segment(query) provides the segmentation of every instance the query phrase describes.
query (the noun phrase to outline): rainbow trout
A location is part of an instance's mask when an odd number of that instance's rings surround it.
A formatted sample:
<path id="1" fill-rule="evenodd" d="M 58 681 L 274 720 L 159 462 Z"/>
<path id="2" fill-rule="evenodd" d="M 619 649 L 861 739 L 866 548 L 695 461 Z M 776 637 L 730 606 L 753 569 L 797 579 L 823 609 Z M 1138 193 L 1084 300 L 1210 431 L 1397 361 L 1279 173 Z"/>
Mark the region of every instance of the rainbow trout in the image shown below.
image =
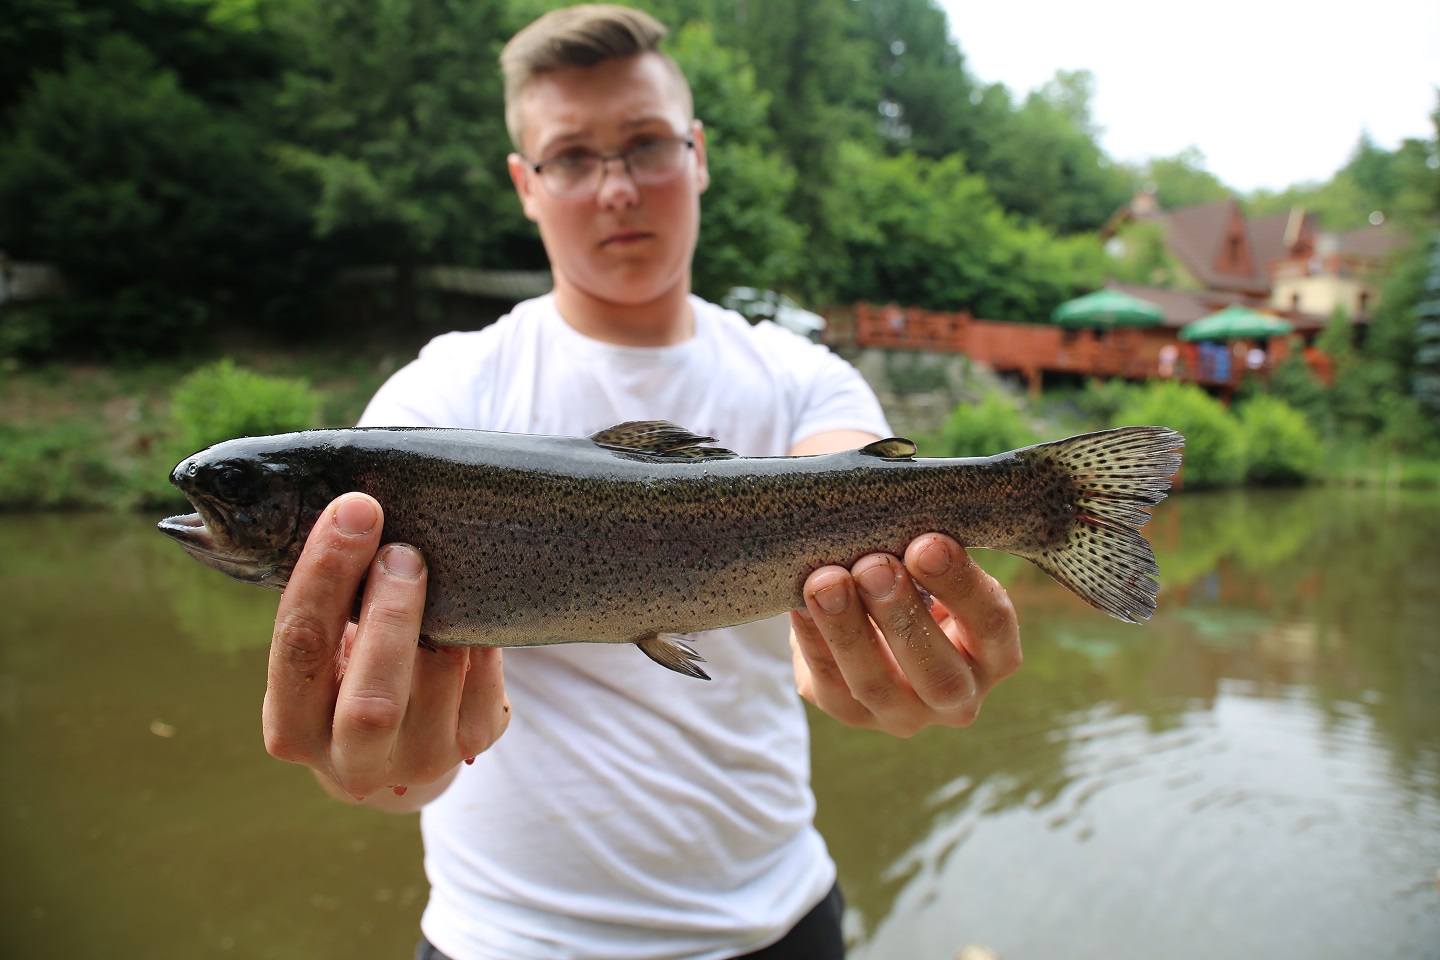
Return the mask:
<path id="1" fill-rule="evenodd" d="M 940 531 L 965 544 L 1024 556 L 1095 607 L 1134 623 L 1154 613 L 1158 570 L 1151 549 L 1139 532 L 1180 466 L 1181 435 L 1164 427 L 1127 427 L 1024 448 L 986 458 L 917 459 L 913 442 L 892 437 L 849 452 L 807 457 L 742 458 L 669 422 L 632 422 L 580 439 L 439 428 L 363 428 L 319 430 L 225 441 L 181 461 L 170 477 L 198 512 L 162 520 L 158 527 L 200 561 L 243 581 L 283 590 L 316 518 L 336 495 L 356 489 L 374 496 L 385 507 L 383 542 L 404 541 L 420 549 L 430 571 L 421 639 L 436 644 L 510 647 L 572 642 L 632 643 L 667 668 L 705 679 L 696 652 L 674 636 L 749 622 L 803 606 L 802 585 L 809 572 L 829 563 L 847 567 L 872 551 L 900 555 L 913 537 Z"/>

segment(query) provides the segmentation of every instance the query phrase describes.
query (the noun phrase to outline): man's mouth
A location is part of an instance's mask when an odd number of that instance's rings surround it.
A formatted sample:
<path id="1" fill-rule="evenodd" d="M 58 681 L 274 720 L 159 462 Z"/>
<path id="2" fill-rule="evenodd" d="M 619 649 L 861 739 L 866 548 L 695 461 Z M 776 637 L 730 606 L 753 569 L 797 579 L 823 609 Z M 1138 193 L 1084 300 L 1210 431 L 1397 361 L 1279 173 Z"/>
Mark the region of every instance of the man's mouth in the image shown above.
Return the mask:
<path id="1" fill-rule="evenodd" d="M 652 234 L 646 231 L 634 230 L 625 230 L 609 234 L 602 242 L 602 246 L 625 246 L 651 238 Z"/>

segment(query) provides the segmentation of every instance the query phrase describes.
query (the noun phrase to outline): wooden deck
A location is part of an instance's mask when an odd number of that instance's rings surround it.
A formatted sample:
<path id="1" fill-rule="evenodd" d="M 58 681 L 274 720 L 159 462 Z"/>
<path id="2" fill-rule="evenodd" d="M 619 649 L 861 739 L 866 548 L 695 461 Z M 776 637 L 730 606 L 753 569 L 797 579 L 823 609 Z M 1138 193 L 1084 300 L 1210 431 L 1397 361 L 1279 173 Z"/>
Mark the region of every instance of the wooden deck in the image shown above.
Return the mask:
<path id="1" fill-rule="evenodd" d="M 847 316 L 831 317 L 831 341 L 865 348 L 960 353 L 1001 372 L 1016 372 L 1024 376 L 1032 391 L 1039 392 L 1046 372 L 1138 380 L 1166 378 L 1195 383 L 1227 393 L 1240 385 L 1247 371 L 1245 360 L 1251 343 L 1202 345 L 1179 341 L 1177 328 L 1162 326 L 1143 329 L 1121 328 L 1105 331 L 1069 331 L 1056 326 L 976 319 L 966 312 L 955 313 L 861 303 Z M 1285 341 L 1276 337 L 1268 346 L 1265 364 L 1253 372 L 1262 377 L 1289 352 Z M 1324 379 L 1329 371 L 1324 356 L 1307 349 L 1306 358 Z M 1174 359 L 1168 364 L 1162 362 L 1167 346 Z"/>

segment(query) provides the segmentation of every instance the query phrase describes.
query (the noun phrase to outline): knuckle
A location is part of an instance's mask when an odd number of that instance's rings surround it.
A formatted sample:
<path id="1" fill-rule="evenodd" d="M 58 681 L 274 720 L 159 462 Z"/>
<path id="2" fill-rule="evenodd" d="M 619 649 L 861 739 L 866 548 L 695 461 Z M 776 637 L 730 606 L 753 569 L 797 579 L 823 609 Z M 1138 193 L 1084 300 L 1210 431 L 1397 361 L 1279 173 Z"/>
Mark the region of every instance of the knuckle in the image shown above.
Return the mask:
<path id="1" fill-rule="evenodd" d="M 1005 635 L 1016 618 L 1013 609 L 1007 601 L 991 609 L 986 617 L 982 628 L 986 631 L 987 635 L 994 636 Z"/>
<path id="2" fill-rule="evenodd" d="M 362 738 L 371 739 L 392 733 L 399 729 L 405 713 L 404 706 L 390 696 L 382 694 L 356 694 L 346 698 L 342 709 L 337 716 L 337 726 L 345 726 Z"/>
<path id="3" fill-rule="evenodd" d="M 267 753 L 274 758 L 291 763 L 305 763 L 310 759 L 312 754 L 310 741 L 306 738 L 296 737 L 281 730 L 266 729 L 264 733 L 264 745 Z"/>
<path id="4" fill-rule="evenodd" d="M 892 707 L 899 701 L 901 694 L 895 683 L 887 676 L 859 681 L 852 689 L 853 698 L 872 712 L 882 712 Z"/>
<path id="5" fill-rule="evenodd" d="M 826 714 L 844 725 L 859 728 L 872 728 L 876 726 L 876 719 L 874 713 L 862 704 L 849 697 L 828 697 L 821 697 L 820 702 L 814 702 L 816 707 Z"/>
<path id="6" fill-rule="evenodd" d="M 458 733 L 458 744 L 464 758 L 473 757 L 490 749 L 499 739 L 508 727 L 509 715 L 504 713 L 499 720 L 491 724 L 470 723 L 464 726 Z M 442 769 L 436 776 L 444 772 Z"/>
<path id="7" fill-rule="evenodd" d="M 934 709 L 947 712 L 964 710 L 975 700 L 976 690 L 975 677 L 967 670 L 951 668 L 937 671 L 925 679 L 924 700 Z"/>
<path id="8" fill-rule="evenodd" d="M 419 624 L 418 611 L 413 610 L 404 602 L 396 598 L 387 598 L 372 603 L 366 609 L 364 615 L 366 626 L 372 630 L 377 629 L 387 634 L 408 633 L 414 632 L 418 638 Z"/>
<path id="9" fill-rule="evenodd" d="M 300 611 L 288 611 L 277 620 L 272 637 L 272 645 L 279 656 L 289 662 L 299 666 L 315 666 L 334 657 L 335 645 L 331 642 L 327 626 L 316 618 Z"/>
<path id="10" fill-rule="evenodd" d="M 911 739 L 928 725 L 922 717 L 907 715 L 889 718 L 882 728 L 887 734 L 902 739 Z"/>
<path id="11" fill-rule="evenodd" d="M 1024 655 L 1019 643 L 1009 644 L 1000 655 L 997 674 L 1001 677 L 1007 677 L 1018 671 L 1024 662 Z"/>

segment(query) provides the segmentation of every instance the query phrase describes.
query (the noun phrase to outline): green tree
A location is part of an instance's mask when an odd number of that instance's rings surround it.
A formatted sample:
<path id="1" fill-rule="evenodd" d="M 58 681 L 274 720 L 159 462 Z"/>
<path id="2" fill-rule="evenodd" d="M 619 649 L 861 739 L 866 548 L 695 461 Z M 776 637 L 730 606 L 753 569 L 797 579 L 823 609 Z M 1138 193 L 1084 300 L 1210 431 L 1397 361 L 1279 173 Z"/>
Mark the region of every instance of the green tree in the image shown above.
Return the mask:
<path id="1" fill-rule="evenodd" d="M 29 342 L 7 344 L 18 351 L 129 354 L 180 349 L 216 310 L 269 309 L 294 290 L 306 264 L 299 197 L 265 160 L 263 133 L 240 113 L 211 106 L 184 90 L 176 74 L 157 65 L 152 55 L 122 33 L 100 42 L 93 59 L 72 53 L 64 73 L 37 73 L 26 96 L 10 114 L 10 133 L 0 140 L 0 242 L 14 257 L 50 261 L 60 266 L 72 295 L 50 306 L 30 328 Z"/>
<path id="2" fill-rule="evenodd" d="M 1095 230 L 1131 195 L 1131 176 L 1111 163 L 1097 144 L 1098 131 L 1089 112 L 1094 83 L 1093 74 L 1083 71 L 1060 71 L 1044 87 L 1029 94 L 1021 106 L 993 132 L 988 148 L 975 162 L 973 167 L 984 174 L 998 200 L 1006 209 L 1065 233 Z"/>
<path id="3" fill-rule="evenodd" d="M 959 152 L 973 157 L 982 143 L 977 129 L 978 103 L 982 94 L 965 68 L 964 56 L 950 34 L 947 15 L 933 0 L 874 0 L 858 6 L 859 26 L 868 43 L 870 66 L 879 93 L 873 116 L 882 140 L 894 151 L 909 150 L 921 156 L 936 158 Z"/>
<path id="4" fill-rule="evenodd" d="M 798 273 L 804 237 L 803 229 L 783 213 L 797 177 L 787 160 L 773 148 L 774 137 L 766 122 L 770 97 L 756 87 L 754 73 L 742 52 L 717 45 L 710 25 L 698 22 L 685 27 L 669 40 L 668 51 L 682 68 L 692 88 L 697 116 L 705 123 L 711 183 L 703 202 L 702 225 L 693 274 L 695 292 L 716 300 L 732 286 L 770 287 L 783 285 Z"/>
<path id="5" fill-rule="evenodd" d="M 869 114 L 877 100 L 865 44 L 859 37 L 852 3 L 847 0 L 768 0 L 764 3 L 745 4 L 745 15 L 725 18 L 715 24 L 720 42 L 743 47 L 755 70 L 757 85 L 771 95 L 768 121 L 775 133 L 777 145 L 799 175 L 785 211 L 788 218 L 806 227 L 808 262 L 794 284 L 810 300 L 837 288 L 849 265 L 843 259 L 836 224 L 844 216 L 852 185 L 840 173 L 837 145 L 847 139 L 874 140 Z"/>
<path id="6" fill-rule="evenodd" d="M 1205 168 L 1205 156 L 1199 148 L 1191 146 L 1172 157 L 1154 158 L 1141 165 L 1135 172 L 1135 181 L 1153 184 L 1161 206 L 1169 210 L 1230 199 L 1234 192 Z"/>
<path id="7" fill-rule="evenodd" d="M 969 171 L 959 154 L 934 161 L 908 154 L 885 158 L 858 144 L 846 143 L 836 153 L 844 181 L 851 184 L 847 218 L 834 224 L 849 271 L 836 286 L 841 300 L 890 300 L 937 309 L 967 309 L 984 318 L 1042 321 L 1055 305 L 1081 288 L 1097 286 L 1103 275 L 1103 253 L 1091 237 L 1057 239 L 1043 227 L 1021 224 L 1008 216 L 989 192 L 984 178 Z"/>
<path id="8" fill-rule="evenodd" d="M 183 90 L 209 103 L 233 107 L 251 102 L 257 85 L 275 78 L 284 52 L 265 28 L 257 9 L 264 0 L 17 0 L 8 0 L 0 24 L 0 116 L 17 104 L 37 74 L 61 71 L 71 56 L 93 59 L 102 42 L 121 34 L 147 49 L 160 67 L 175 72 Z"/>
<path id="9" fill-rule="evenodd" d="M 522 216 L 504 171 L 509 146 L 503 123 L 502 92 L 496 61 L 504 36 L 502 0 L 456 3 L 440 0 L 311 0 L 293 6 L 279 24 L 298 51 L 296 65 L 286 71 L 277 104 L 285 137 L 275 150 L 284 167 L 307 175 L 317 188 L 311 214 L 317 236 L 343 238 L 354 254 L 396 265 L 398 320 L 413 321 L 415 308 L 414 270 L 420 263 L 439 261 L 464 264 L 535 265 L 543 261 L 537 238 Z"/>

